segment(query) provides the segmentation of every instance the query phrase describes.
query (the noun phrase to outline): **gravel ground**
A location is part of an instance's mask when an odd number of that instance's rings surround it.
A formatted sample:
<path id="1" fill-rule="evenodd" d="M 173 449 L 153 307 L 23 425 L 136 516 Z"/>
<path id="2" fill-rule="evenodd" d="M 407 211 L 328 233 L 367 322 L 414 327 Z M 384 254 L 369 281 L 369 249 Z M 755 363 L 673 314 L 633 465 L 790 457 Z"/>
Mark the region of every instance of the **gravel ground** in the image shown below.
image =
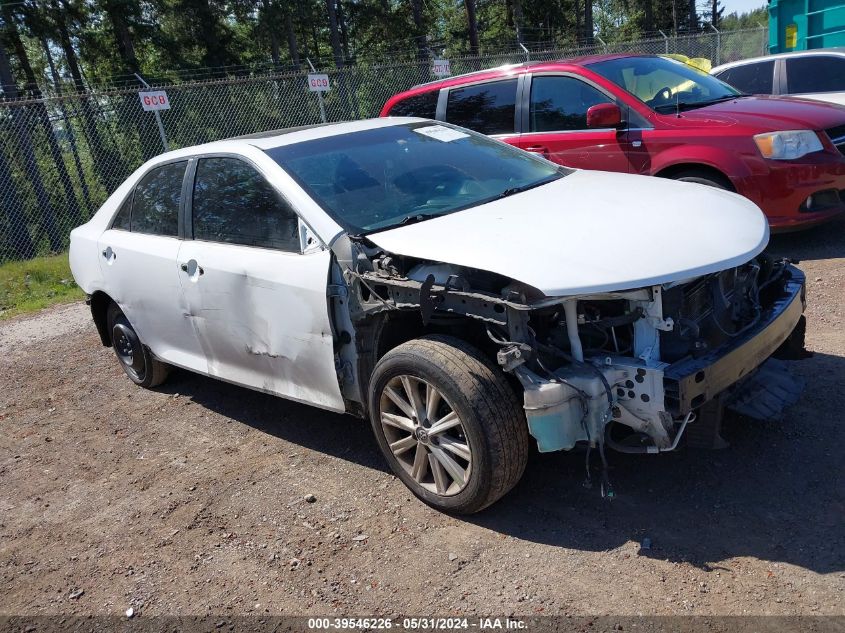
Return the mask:
<path id="1" fill-rule="evenodd" d="M 0 324 L 0 614 L 119 614 L 131 606 L 138 614 L 323 614 L 327 615 L 446 614 L 709 614 L 845 615 L 845 495 L 843 491 L 845 344 L 845 220 L 812 231 L 773 238 L 772 250 L 800 259 L 808 277 L 808 345 L 815 357 L 792 365 L 808 384 L 802 400 L 777 424 L 728 419 L 724 434 L 732 446 L 719 452 L 689 450 L 657 457 L 610 455 L 617 500 L 603 502 L 597 489 L 584 489 L 583 454 L 533 454 L 523 481 L 506 498 L 482 514 L 462 519 L 442 515 L 421 504 L 387 471 L 366 424 L 180 371 L 158 391 L 137 389 L 123 376 L 109 349 L 101 347 L 85 306 L 77 304 Z"/>

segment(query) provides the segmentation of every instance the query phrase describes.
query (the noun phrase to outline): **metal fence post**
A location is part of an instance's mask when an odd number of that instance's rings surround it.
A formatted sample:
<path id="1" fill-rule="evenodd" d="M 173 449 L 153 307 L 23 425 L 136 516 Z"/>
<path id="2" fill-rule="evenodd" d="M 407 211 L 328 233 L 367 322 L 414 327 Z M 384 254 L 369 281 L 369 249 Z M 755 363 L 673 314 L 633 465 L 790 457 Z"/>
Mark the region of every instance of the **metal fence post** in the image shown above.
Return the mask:
<path id="1" fill-rule="evenodd" d="M 711 23 L 709 23 L 709 27 L 716 33 L 716 66 L 720 65 L 721 61 L 721 32 Z"/>
<path id="2" fill-rule="evenodd" d="M 164 127 L 158 110 L 155 110 L 154 113 L 159 131 L 161 139 L 165 152 L 169 151 L 168 141 L 167 140 Z M 134 73 L 134 76 L 142 83 L 145 88 L 149 89 L 150 85 L 137 73 Z"/>
<path id="3" fill-rule="evenodd" d="M 322 91 L 317 91 L 317 94 L 322 122 L 327 123 L 325 107 L 323 98 Z M 309 65 L 313 74 L 317 72 L 309 57 L 305 59 Z"/>
<path id="4" fill-rule="evenodd" d="M 526 57 L 526 62 L 531 60 L 530 59 L 530 52 L 522 42 L 518 42 L 518 44 L 522 49 L 525 53 Z"/>
<path id="5" fill-rule="evenodd" d="M 667 35 L 661 30 L 659 30 L 659 32 L 662 36 L 664 38 L 665 46 L 665 53 L 669 55 L 669 39 Z"/>
<path id="6" fill-rule="evenodd" d="M 608 47 L 606 43 L 602 40 L 600 36 L 596 35 L 593 37 L 600 43 L 606 53 Z"/>

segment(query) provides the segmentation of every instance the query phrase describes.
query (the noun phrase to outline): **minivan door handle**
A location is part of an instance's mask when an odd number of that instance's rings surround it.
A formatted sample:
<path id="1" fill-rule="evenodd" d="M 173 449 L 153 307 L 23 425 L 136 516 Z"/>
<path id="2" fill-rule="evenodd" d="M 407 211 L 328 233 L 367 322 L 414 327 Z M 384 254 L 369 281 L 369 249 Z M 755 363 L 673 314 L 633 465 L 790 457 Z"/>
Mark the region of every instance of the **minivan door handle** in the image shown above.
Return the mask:
<path id="1" fill-rule="evenodd" d="M 547 147 L 539 145 L 532 146 L 528 146 L 524 149 L 529 152 L 541 154 L 545 157 L 549 157 L 549 151 Z"/>

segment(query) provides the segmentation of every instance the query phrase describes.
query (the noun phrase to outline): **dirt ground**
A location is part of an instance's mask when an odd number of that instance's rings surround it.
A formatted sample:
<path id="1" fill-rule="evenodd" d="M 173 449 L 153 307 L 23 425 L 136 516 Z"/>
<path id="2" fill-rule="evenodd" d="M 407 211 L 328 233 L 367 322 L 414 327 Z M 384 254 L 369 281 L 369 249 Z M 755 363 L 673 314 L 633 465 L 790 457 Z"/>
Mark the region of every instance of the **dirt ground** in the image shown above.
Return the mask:
<path id="1" fill-rule="evenodd" d="M 521 484 L 498 504 L 473 518 L 451 518 L 423 506 L 387 471 L 367 424 L 182 372 L 154 392 L 134 387 L 123 375 L 110 349 L 101 347 L 85 306 L 80 303 L 0 324 L 0 614 L 118 614 L 131 607 L 139 614 L 507 615 L 696 614 L 845 615 L 845 495 L 843 461 L 845 437 L 845 220 L 812 231 L 773 238 L 771 250 L 799 259 L 808 279 L 808 346 L 816 355 L 792 366 L 808 383 L 803 399 L 778 423 L 729 420 L 724 433 L 732 446 L 722 451 L 686 451 L 658 456 L 610 455 L 617 500 L 602 501 L 597 488 L 585 489 L 583 454 L 533 454 Z"/>

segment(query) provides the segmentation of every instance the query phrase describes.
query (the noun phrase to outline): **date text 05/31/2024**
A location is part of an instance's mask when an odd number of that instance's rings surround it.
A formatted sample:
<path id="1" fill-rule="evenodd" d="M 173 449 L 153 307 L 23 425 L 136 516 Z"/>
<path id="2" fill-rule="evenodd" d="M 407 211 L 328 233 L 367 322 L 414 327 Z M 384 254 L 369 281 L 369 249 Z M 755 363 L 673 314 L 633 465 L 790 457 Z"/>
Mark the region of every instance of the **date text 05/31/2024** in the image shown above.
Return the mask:
<path id="1" fill-rule="evenodd" d="M 380 617 L 366 618 L 308 618 L 308 630 L 385 630 L 395 628 L 405 630 L 467 630 L 471 629 L 482 630 L 522 630 L 527 628 L 527 623 L 521 620 L 512 618 L 484 617 L 471 618 L 459 617 L 423 617 L 387 618 Z"/>

